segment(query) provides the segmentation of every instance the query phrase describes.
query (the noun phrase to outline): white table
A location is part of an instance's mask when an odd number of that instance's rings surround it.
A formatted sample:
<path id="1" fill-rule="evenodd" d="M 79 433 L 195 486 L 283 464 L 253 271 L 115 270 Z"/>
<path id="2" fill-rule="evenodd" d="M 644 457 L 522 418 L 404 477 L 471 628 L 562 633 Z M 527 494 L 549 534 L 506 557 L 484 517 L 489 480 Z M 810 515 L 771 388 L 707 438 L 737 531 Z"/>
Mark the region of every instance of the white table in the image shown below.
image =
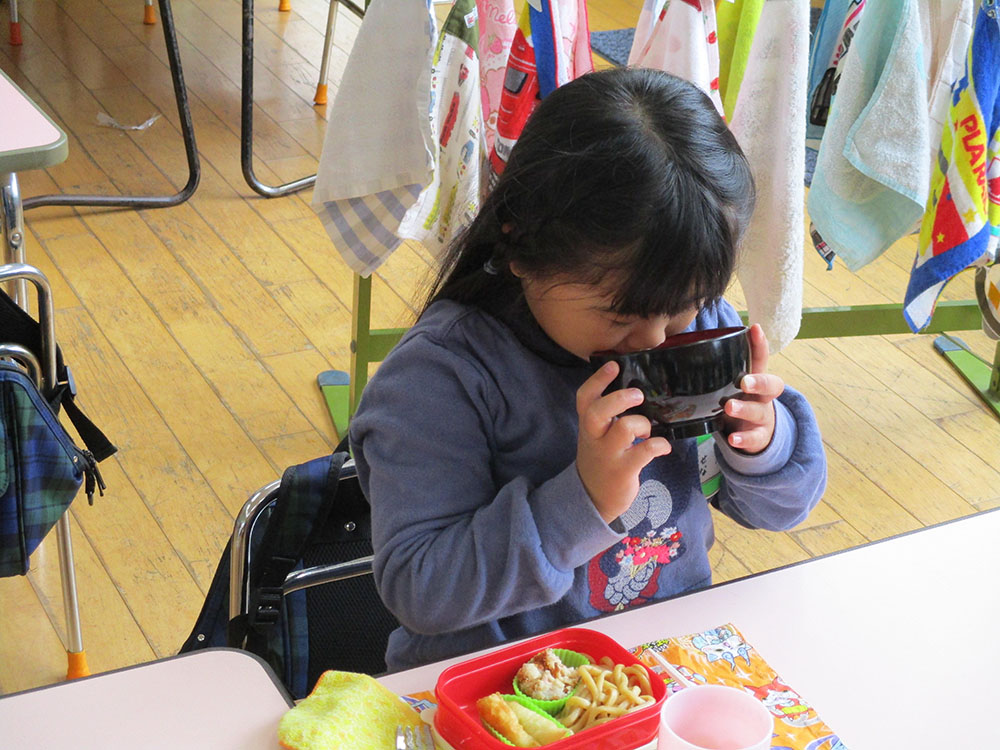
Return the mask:
<path id="1" fill-rule="evenodd" d="M 183 655 L 24 692 L 0 698 L 0 746 L 6 750 L 280 750 L 276 732 L 279 720 L 293 703 L 266 663 L 245 651 L 220 648 L 191 652 Z"/>
<path id="2" fill-rule="evenodd" d="M 851 750 L 1000 750 L 1000 509 L 736 581 L 639 609 L 590 621 L 583 625 L 603 632 L 629 647 L 660 637 L 692 633 L 731 621 L 786 682 L 808 701 Z M 464 659 L 455 659 L 382 677 L 381 682 L 400 695 L 433 688 L 441 669 Z"/>

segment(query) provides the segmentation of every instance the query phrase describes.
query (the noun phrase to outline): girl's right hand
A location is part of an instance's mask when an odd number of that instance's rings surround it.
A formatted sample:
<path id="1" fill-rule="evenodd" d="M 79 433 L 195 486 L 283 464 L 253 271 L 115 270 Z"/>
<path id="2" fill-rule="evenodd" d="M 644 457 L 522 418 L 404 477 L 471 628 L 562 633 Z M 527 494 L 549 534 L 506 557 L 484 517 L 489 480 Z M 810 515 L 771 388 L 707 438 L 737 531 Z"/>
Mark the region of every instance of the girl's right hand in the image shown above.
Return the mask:
<path id="1" fill-rule="evenodd" d="M 651 423 L 645 416 L 634 414 L 621 416 L 625 411 L 642 403 L 643 395 L 639 389 L 628 388 L 601 395 L 618 375 L 619 364 L 608 361 L 577 390 L 577 408 L 579 420 L 579 432 L 577 454 L 577 469 L 583 484 L 600 515 L 608 524 L 622 515 L 632 504 L 639 492 L 639 472 L 654 458 L 671 453 L 670 443 L 663 437 L 650 437 Z"/>

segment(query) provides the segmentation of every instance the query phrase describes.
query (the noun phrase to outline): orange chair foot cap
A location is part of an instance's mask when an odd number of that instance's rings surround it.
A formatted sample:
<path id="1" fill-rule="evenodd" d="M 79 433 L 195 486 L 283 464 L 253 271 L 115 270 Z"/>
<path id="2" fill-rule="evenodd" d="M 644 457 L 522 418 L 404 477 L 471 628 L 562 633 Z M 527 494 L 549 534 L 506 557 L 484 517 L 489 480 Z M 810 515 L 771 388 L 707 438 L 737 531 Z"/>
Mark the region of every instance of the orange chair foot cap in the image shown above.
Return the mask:
<path id="1" fill-rule="evenodd" d="M 87 662 L 85 650 L 80 652 L 67 652 L 68 664 L 67 679 L 74 679 L 91 675 Z"/>
<path id="2" fill-rule="evenodd" d="M 22 37 L 20 23 L 18 22 L 10 22 L 10 44 L 13 46 L 18 46 L 22 45 Z"/>
<path id="3" fill-rule="evenodd" d="M 279 12 L 287 12 L 291 10 L 291 4 L 290 0 L 279 0 L 279 6 L 278 8 Z"/>
<path id="4" fill-rule="evenodd" d="M 314 105 L 326 105 L 328 101 L 327 95 L 328 93 L 328 88 L 327 84 L 318 84 L 314 99 Z"/>
<path id="5" fill-rule="evenodd" d="M 156 15 L 154 6 L 150 5 L 146 5 L 144 8 L 144 16 L 143 23 L 146 25 L 156 25 Z"/>

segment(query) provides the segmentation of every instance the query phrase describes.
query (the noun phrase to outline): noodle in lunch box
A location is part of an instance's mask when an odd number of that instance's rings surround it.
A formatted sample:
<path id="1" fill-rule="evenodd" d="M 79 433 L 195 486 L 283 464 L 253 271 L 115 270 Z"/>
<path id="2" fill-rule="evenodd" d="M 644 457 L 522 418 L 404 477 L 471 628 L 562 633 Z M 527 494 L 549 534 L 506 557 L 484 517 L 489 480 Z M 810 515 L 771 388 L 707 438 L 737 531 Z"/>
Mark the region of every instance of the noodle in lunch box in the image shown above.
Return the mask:
<path id="1" fill-rule="evenodd" d="M 581 682 L 577 692 L 569 698 L 558 719 L 575 733 L 655 702 L 648 674 L 644 667 L 636 664 L 627 666 L 614 663 L 609 657 L 603 657 L 599 664 L 587 664 L 577 667 Z"/>

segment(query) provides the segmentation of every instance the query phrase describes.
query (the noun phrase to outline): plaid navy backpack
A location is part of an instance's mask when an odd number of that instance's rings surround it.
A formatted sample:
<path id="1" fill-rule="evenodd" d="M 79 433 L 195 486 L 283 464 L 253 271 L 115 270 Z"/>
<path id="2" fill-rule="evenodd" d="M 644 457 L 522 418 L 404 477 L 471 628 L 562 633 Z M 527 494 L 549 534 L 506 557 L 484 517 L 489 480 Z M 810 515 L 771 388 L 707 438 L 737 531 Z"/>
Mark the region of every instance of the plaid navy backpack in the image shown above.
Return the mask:
<path id="1" fill-rule="evenodd" d="M 362 492 L 345 442 L 332 454 L 287 468 L 249 527 L 245 542 L 248 561 L 243 573 L 244 588 L 240 593 L 246 604 L 240 614 L 230 617 L 230 579 L 233 543 L 228 541 L 195 626 L 181 648 L 180 653 L 211 647 L 228 646 L 254 652 L 270 664 L 293 697 L 304 698 L 323 671 L 330 669 L 377 674 L 385 671 L 384 654 L 389 634 L 399 623 L 384 606 L 376 590 L 367 556 L 372 554 L 370 508 Z M 367 571 L 323 580 L 289 593 L 286 579 L 294 572 L 330 570 L 330 566 L 346 566 Z"/>
<path id="2" fill-rule="evenodd" d="M 29 557 L 67 509 L 83 485 L 91 503 L 96 489 L 103 493 L 104 484 L 97 467 L 98 462 L 113 454 L 117 450 L 74 403 L 75 391 L 71 376 L 54 342 L 43 342 L 41 326 L 0 290 L 0 355 L 6 358 L 0 361 L 0 445 L 4 449 L 0 464 L 0 576 L 25 575 L 29 567 Z M 41 364 L 46 356 L 54 358 L 55 384 L 40 390 Z M 61 405 L 88 449 L 80 449 L 59 421 L 58 414 Z"/>

